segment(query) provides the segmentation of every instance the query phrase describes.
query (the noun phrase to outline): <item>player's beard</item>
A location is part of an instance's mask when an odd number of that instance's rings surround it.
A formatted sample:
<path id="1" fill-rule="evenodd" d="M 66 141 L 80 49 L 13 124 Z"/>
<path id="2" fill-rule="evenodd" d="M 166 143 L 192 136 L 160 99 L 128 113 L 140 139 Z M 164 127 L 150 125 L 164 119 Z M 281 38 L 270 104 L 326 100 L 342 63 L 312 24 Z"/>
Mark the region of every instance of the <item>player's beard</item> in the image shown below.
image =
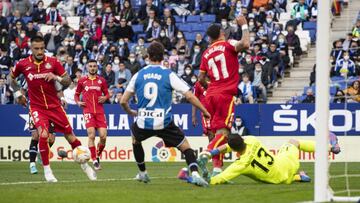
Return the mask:
<path id="1" fill-rule="evenodd" d="M 44 56 L 45 55 L 34 55 L 34 58 L 37 62 L 41 62 L 43 60 Z"/>
<path id="2" fill-rule="evenodd" d="M 97 70 L 93 70 L 95 71 L 89 71 L 89 73 L 91 76 L 95 76 L 97 74 Z"/>

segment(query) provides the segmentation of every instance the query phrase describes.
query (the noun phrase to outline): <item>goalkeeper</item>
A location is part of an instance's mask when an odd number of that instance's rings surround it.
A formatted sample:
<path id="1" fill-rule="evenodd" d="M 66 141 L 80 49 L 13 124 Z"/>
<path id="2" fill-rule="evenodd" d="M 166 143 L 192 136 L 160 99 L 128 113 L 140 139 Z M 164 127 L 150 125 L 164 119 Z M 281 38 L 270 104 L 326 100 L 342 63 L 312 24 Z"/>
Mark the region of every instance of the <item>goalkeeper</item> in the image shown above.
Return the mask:
<path id="1" fill-rule="evenodd" d="M 299 151 L 311 152 L 315 152 L 315 142 L 307 140 L 289 140 L 289 142 L 283 145 L 276 156 L 272 155 L 255 136 L 247 136 L 243 138 L 239 135 L 233 134 L 229 136 L 228 144 L 223 145 L 213 150 L 200 153 L 200 157 L 198 161 L 205 177 L 208 177 L 208 172 L 206 168 L 206 164 L 211 157 L 219 154 L 233 151 L 238 153 L 241 156 L 221 173 L 211 178 L 208 182 L 213 185 L 226 183 L 240 175 L 244 175 L 261 182 L 276 184 L 289 184 L 295 181 L 302 182 L 309 182 L 312 180 L 303 172 L 298 173 L 299 165 Z M 330 133 L 329 138 L 330 139 L 329 150 L 330 151 L 337 154 L 341 151 L 335 134 Z"/>

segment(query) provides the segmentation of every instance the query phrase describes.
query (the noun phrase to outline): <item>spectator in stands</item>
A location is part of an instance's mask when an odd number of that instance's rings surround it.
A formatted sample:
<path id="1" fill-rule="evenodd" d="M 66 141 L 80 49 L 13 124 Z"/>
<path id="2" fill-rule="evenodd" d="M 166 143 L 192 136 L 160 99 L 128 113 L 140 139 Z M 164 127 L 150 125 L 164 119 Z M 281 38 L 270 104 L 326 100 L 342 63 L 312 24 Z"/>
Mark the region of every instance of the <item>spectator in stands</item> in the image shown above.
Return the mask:
<path id="1" fill-rule="evenodd" d="M 33 21 L 38 23 L 39 24 L 45 24 L 46 22 L 46 9 L 44 7 L 44 2 L 41 0 L 39 1 L 38 1 L 37 5 L 34 9 L 32 13 Z"/>
<path id="2" fill-rule="evenodd" d="M 128 44 L 124 39 L 120 38 L 118 43 L 118 47 L 111 48 L 111 49 L 115 49 L 116 50 L 114 55 L 119 55 L 123 60 L 127 60 L 128 56 L 129 56 L 130 50 L 128 46 Z"/>
<path id="3" fill-rule="evenodd" d="M 164 28 L 166 32 L 166 36 L 170 39 L 172 43 L 174 43 L 176 36 L 177 32 L 178 34 L 178 29 L 175 24 L 175 21 L 171 18 L 167 18 L 166 21 L 166 26 L 165 24 Z"/>
<path id="4" fill-rule="evenodd" d="M 302 102 L 300 103 L 315 103 L 315 96 L 313 94 L 312 88 L 308 88 L 306 92 L 306 96 Z"/>
<path id="5" fill-rule="evenodd" d="M 230 8 L 228 16 L 229 19 L 232 20 L 236 18 L 236 16 L 240 15 L 241 14 L 242 6 L 241 0 L 232 0 L 230 3 L 230 7 L 228 8 Z"/>
<path id="6" fill-rule="evenodd" d="M 123 4 L 123 8 L 120 12 L 120 17 L 121 19 L 125 19 L 127 23 L 127 24 L 131 26 L 135 21 L 136 20 L 135 17 L 135 12 L 131 5 L 129 0 L 125 0 Z"/>
<path id="7" fill-rule="evenodd" d="M 138 56 L 141 57 L 141 58 L 147 54 L 147 52 L 145 46 L 144 47 L 145 39 L 143 37 L 139 37 L 141 38 L 138 38 L 138 40 L 137 44 L 133 47 L 132 46 L 132 51 L 130 51 L 134 53 Z"/>
<path id="8" fill-rule="evenodd" d="M 155 20 L 154 20 L 151 27 L 146 33 L 146 38 L 148 42 L 153 42 L 151 41 L 158 39 L 160 35 L 161 29 L 159 21 Z"/>
<path id="9" fill-rule="evenodd" d="M 12 59 L 8 56 L 7 52 L 7 48 L 4 46 L 0 46 L 0 73 L 3 73 L 8 74 L 10 70 L 9 68 L 12 66 Z"/>
<path id="10" fill-rule="evenodd" d="M 66 88 L 63 92 L 65 100 L 68 105 L 76 105 L 75 98 L 75 94 L 77 85 L 77 81 L 75 78 L 70 84 L 68 88 Z"/>
<path id="11" fill-rule="evenodd" d="M 85 30 L 83 34 L 82 38 L 81 38 L 79 43 L 81 44 L 84 50 L 88 52 L 90 49 L 91 51 L 93 47 L 96 43 L 90 36 L 89 31 L 87 30 Z"/>
<path id="12" fill-rule="evenodd" d="M 253 92 L 253 88 L 248 74 L 244 73 L 242 76 L 242 80 L 238 86 L 238 89 L 239 93 L 237 98 L 235 102 L 236 105 L 244 103 L 250 103 L 250 104 L 254 103 Z"/>
<path id="13" fill-rule="evenodd" d="M 192 51 L 191 49 L 190 59 L 190 63 L 192 66 L 194 70 L 199 70 L 200 66 L 202 53 L 200 45 L 196 45 L 192 46 L 194 47 Z"/>
<path id="14" fill-rule="evenodd" d="M 231 128 L 231 134 L 238 134 L 242 136 L 247 135 L 248 135 L 248 131 L 246 127 L 244 125 L 240 116 L 236 116 L 235 119 L 235 120 Z"/>
<path id="15" fill-rule="evenodd" d="M 57 51 L 56 56 L 56 58 L 60 61 L 63 66 L 65 65 L 67 58 L 68 54 L 65 49 L 64 47 L 60 46 Z"/>
<path id="16" fill-rule="evenodd" d="M 195 77 L 195 75 L 193 71 L 192 66 L 189 64 L 188 63 L 185 67 L 184 72 L 181 76 L 181 77 L 188 85 L 192 87 L 193 85 L 192 81 L 191 80 L 194 75 Z"/>
<path id="17" fill-rule="evenodd" d="M 112 70 L 112 65 L 110 63 L 105 66 L 105 69 L 103 69 L 102 75 L 106 81 L 106 82 L 108 86 L 109 87 L 113 86 L 115 81 L 115 74 Z"/>
<path id="18" fill-rule="evenodd" d="M 254 74 L 253 73 L 255 68 L 255 66 L 253 62 L 251 54 L 247 53 L 243 59 L 242 59 L 240 63 L 241 65 L 241 67 L 243 71 L 243 73 L 245 73 L 250 76 Z"/>
<path id="19" fill-rule="evenodd" d="M 6 84 L 6 82 L 5 78 L 0 78 L 0 104 L 12 104 L 14 100 L 13 95 L 12 97 L 11 91 L 9 85 Z"/>
<path id="20" fill-rule="evenodd" d="M 317 0 L 312 0 L 312 4 L 310 5 L 308 6 L 310 6 L 309 11 L 309 15 L 310 19 L 308 20 L 312 21 L 316 21 L 318 12 L 318 7 Z"/>
<path id="21" fill-rule="evenodd" d="M 199 15 L 207 13 L 207 2 L 204 0 L 192 0 L 194 1 L 190 1 L 190 10 L 192 11 L 192 15 Z"/>
<path id="22" fill-rule="evenodd" d="M 282 73 L 284 71 L 285 67 L 285 66 L 282 60 L 281 61 L 281 56 L 279 51 L 277 49 L 277 45 L 275 43 L 271 43 L 270 46 L 270 48 L 266 54 L 269 59 L 272 66 L 277 70 L 276 72 Z"/>
<path id="23" fill-rule="evenodd" d="M 75 47 L 74 52 L 75 53 L 71 54 L 74 58 L 74 61 L 78 63 L 82 62 L 82 60 L 84 57 L 85 55 L 87 58 L 88 52 L 84 50 L 81 44 L 76 44 Z M 83 70 L 84 73 L 87 70 Z M 84 65 L 85 65 L 85 63 L 81 64 Z"/>
<path id="24" fill-rule="evenodd" d="M 79 0 L 79 3 L 73 4 L 74 7 L 72 9 L 70 6 L 71 4 L 69 3 L 69 10 L 75 9 L 75 13 L 77 17 L 78 16 L 84 17 L 89 15 L 90 13 L 89 5 L 88 5 L 83 1 L 85 0 Z M 76 5 L 77 4 L 79 5 Z"/>
<path id="25" fill-rule="evenodd" d="M 263 72 L 262 68 L 262 64 L 260 62 L 256 62 L 255 65 L 255 71 L 253 72 L 252 79 L 252 85 L 254 88 L 255 94 L 260 95 L 257 93 L 260 93 L 262 97 L 263 103 L 266 103 L 267 101 L 267 92 L 266 87 L 269 83 L 269 79 L 267 74 Z"/>
<path id="26" fill-rule="evenodd" d="M 22 24 L 20 20 L 19 20 L 15 22 L 15 28 L 13 28 L 10 32 L 10 40 L 14 40 L 18 37 L 20 36 L 20 32 L 22 31 Z"/>
<path id="27" fill-rule="evenodd" d="M 127 80 L 123 83 L 122 83 L 124 88 L 126 88 L 128 84 L 129 83 L 132 76 L 132 75 L 129 69 L 127 69 L 124 63 L 125 62 L 120 62 L 119 67 L 119 75 L 117 79 L 123 79 Z"/>
<path id="28" fill-rule="evenodd" d="M 66 62 L 64 65 L 64 67 L 67 72 L 70 76 L 71 77 L 75 77 L 75 74 L 77 70 L 77 67 L 75 63 L 74 64 L 74 59 L 73 57 L 69 55 L 68 57 L 67 55 Z"/>
<path id="29" fill-rule="evenodd" d="M 329 59 L 333 62 L 330 62 L 334 65 L 340 60 L 343 54 L 343 48 L 342 41 L 340 40 L 336 40 L 333 44 L 333 51 L 332 49 L 330 56 L 331 54 L 331 59 Z"/>
<path id="30" fill-rule="evenodd" d="M 2 0 L 4 1 L 0 2 L 0 14 L 1 18 L 4 18 L 7 19 L 4 17 L 9 16 L 10 16 L 12 10 L 12 6 L 10 2 L 8 1 L 10 0 Z M 2 29 L 1 25 L 0 28 Z"/>
<path id="31" fill-rule="evenodd" d="M 1 46 L 8 47 L 9 47 L 10 42 L 9 35 L 7 29 L 2 29 L 0 35 L 0 42 Z"/>
<path id="32" fill-rule="evenodd" d="M 268 34 L 264 28 L 263 26 L 260 26 L 256 34 L 258 38 L 262 39 L 263 40 L 267 40 L 268 38 Z"/>
<path id="33" fill-rule="evenodd" d="M 120 34 L 118 26 L 116 26 L 114 21 L 111 17 L 111 19 L 109 19 L 107 24 L 104 30 L 103 29 L 103 33 L 107 38 L 107 39 L 110 43 L 115 42 L 117 41 L 119 36 L 117 35 Z"/>
<path id="34" fill-rule="evenodd" d="M 26 29 L 26 37 L 27 35 L 30 39 L 34 37 L 35 35 L 36 37 L 37 31 L 35 28 L 34 30 L 34 26 L 33 21 L 28 21 Z"/>
<path id="35" fill-rule="evenodd" d="M 115 55 L 112 62 L 112 69 L 115 74 L 115 79 L 117 78 L 119 77 L 119 69 L 121 68 L 119 68 L 121 60 L 120 61 L 120 56 L 116 55 Z M 116 80 L 115 80 L 115 84 L 116 84 Z"/>
<path id="36" fill-rule="evenodd" d="M 314 64 L 313 69 L 313 70 L 310 75 L 310 81 L 309 86 L 313 86 L 311 85 L 315 84 L 316 80 L 316 64 Z"/>
<path id="37" fill-rule="evenodd" d="M 28 0 L 14 0 L 16 1 L 12 1 L 12 5 L 11 6 L 13 11 L 17 10 L 19 11 L 21 16 L 30 16 L 33 10 L 33 6 L 31 2 Z"/>
<path id="38" fill-rule="evenodd" d="M 96 23 L 96 19 L 98 16 L 98 14 L 95 8 L 91 8 L 90 11 L 90 15 L 86 16 L 83 21 L 89 26 L 90 29 L 92 27 L 90 26 Z"/>
<path id="39" fill-rule="evenodd" d="M 15 41 L 17 45 L 20 49 L 24 49 L 28 47 L 29 37 L 26 36 L 26 32 L 25 30 L 21 30 L 20 34 L 15 40 Z"/>
<path id="40" fill-rule="evenodd" d="M 126 42 L 127 41 L 133 41 L 134 37 L 134 32 L 131 26 L 128 25 L 126 19 L 124 18 L 123 17 L 120 21 L 120 26 L 118 30 L 117 36 L 119 37 L 117 38 L 124 38 Z"/>
<path id="41" fill-rule="evenodd" d="M 46 50 L 48 50 L 50 52 L 56 52 L 57 49 L 60 45 L 62 41 L 61 37 L 59 36 L 57 31 L 56 28 L 52 28 L 50 33 L 47 33 L 44 37 Z"/>
<path id="42" fill-rule="evenodd" d="M 223 32 L 224 30 L 225 35 L 225 39 L 228 39 L 230 35 L 232 30 L 228 23 L 227 19 L 221 19 L 221 24 Z"/>
<path id="43" fill-rule="evenodd" d="M 136 58 L 136 55 L 134 53 L 130 53 L 128 60 L 129 58 L 129 60 L 125 62 L 125 65 L 126 69 L 129 69 L 132 75 L 136 74 L 141 68 L 141 64 L 139 62 Z"/>
<path id="44" fill-rule="evenodd" d="M 336 96 L 334 100 L 334 103 L 338 103 L 341 102 L 341 103 L 345 102 L 346 99 L 348 103 L 349 102 L 360 102 L 360 81 L 356 80 L 358 81 L 354 81 L 351 86 L 343 90 L 339 90 L 336 92 Z"/>
<path id="45" fill-rule="evenodd" d="M 175 47 L 178 48 L 176 49 L 185 53 L 185 57 L 188 58 L 190 55 L 190 49 L 185 38 L 180 38 L 180 40 L 178 42 Z"/>
<path id="46" fill-rule="evenodd" d="M 171 18 L 172 22 L 175 22 L 175 18 L 172 16 L 171 9 L 170 7 L 165 7 L 167 8 L 164 8 L 162 17 L 161 18 L 160 24 L 163 26 L 167 25 L 166 24 L 167 18 Z"/>
<path id="47" fill-rule="evenodd" d="M 261 51 L 262 51 L 261 49 L 261 45 L 259 44 L 254 44 L 254 47 L 252 53 L 252 61 L 257 62 L 255 61 L 260 61 L 262 57 L 262 55 L 263 55 Z"/>
<path id="48" fill-rule="evenodd" d="M 295 27 L 301 23 L 308 20 L 309 15 L 308 11 L 308 7 L 305 3 L 305 0 L 298 0 L 300 1 L 296 4 L 294 6 L 291 11 L 291 19 L 293 20 L 288 21 L 287 25 L 291 25 Z"/>
<path id="49" fill-rule="evenodd" d="M 296 56 L 300 56 L 302 54 L 302 50 L 300 45 L 300 41 L 299 37 L 295 34 L 294 27 L 292 26 L 288 26 L 287 28 L 288 34 L 286 35 L 286 39 L 289 51 L 290 50 L 292 50 L 294 55 Z"/>
<path id="50" fill-rule="evenodd" d="M 9 56 L 13 59 L 11 60 L 16 61 L 20 60 L 21 56 L 21 52 L 20 48 L 16 45 L 15 41 L 11 41 L 10 43 L 9 52 Z"/>
<path id="51" fill-rule="evenodd" d="M 350 58 L 349 52 L 345 51 L 344 53 L 343 51 L 343 55 L 342 59 L 338 60 L 336 63 L 336 64 L 333 75 L 338 76 L 348 77 L 351 76 L 355 76 L 356 74 L 355 64 Z"/>
<path id="52" fill-rule="evenodd" d="M 158 38 L 155 40 L 161 43 L 164 47 L 166 52 L 169 52 L 171 50 L 172 46 L 170 39 L 166 36 L 166 32 L 163 28 L 160 32 L 160 34 Z"/>
<path id="53" fill-rule="evenodd" d="M 185 56 L 185 50 L 181 49 L 183 50 L 179 50 L 178 53 L 179 54 L 178 57 L 179 57 L 176 64 L 174 68 L 174 71 L 179 77 L 183 75 L 184 73 L 185 68 L 188 63 L 188 61 Z"/>
<path id="54" fill-rule="evenodd" d="M 227 4 L 227 0 L 221 0 L 220 5 L 218 8 L 216 15 L 216 21 L 219 22 L 223 20 L 223 19 L 227 20 L 229 18 L 230 8 Z"/>
<path id="55" fill-rule="evenodd" d="M 348 34 L 346 38 L 342 43 L 342 49 L 345 51 L 349 50 L 352 40 L 353 36 L 352 37 L 352 33 L 348 33 Z"/>
<path id="56" fill-rule="evenodd" d="M 88 6 L 84 4 L 84 1 L 81 1 L 80 3 L 77 1 L 67 0 L 63 0 L 62 2 L 61 0 L 57 6 L 57 10 L 58 9 L 61 15 L 61 16 L 65 17 L 74 16 L 75 14 L 75 9 L 76 11 L 81 10 L 85 10 L 84 8 L 85 6 L 88 10 L 89 8 Z M 81 16 L 86 16 L 84 15 L 83 15 Z"/>
<path id="57" fill-rule="evenodd" d="M 149 14 L 148 12 L 148 17 L 143 20 L 142 21 L 143 26 L 144 24 L 143 28 L 144 32 L 147 32 L 152 26 L 154 21 L 157 20 L 156 15 L 156 13 L 154 9 L 150 9 Z M 152 0 L 148 0 L 146 1 L 150 1 Z"/>
<path id="58" fill-rule="evenodd" d="M 263 24 L 264 31 L 268 36 L 269 39 L 272 39 L 272 34 L 275 29 L 275 23 L 273 21 L 273 17 L 271 13 L 269 13 L 268 15 L 267 13 L 266 20 Z"/>
<path id="59" fill-rule="evenodd" d="M 86 54 L 82 54 L 84 55 L 81 55 L 77 63 L 77 68 L 81 69 L 86 76 L 87 72 L 86 64 L 88 60 L 88 56 Z"/>
<path id="60" fill-rule="evenodd" d="M 110 45 L 108 40 L 106 36 L 104 34 L 102 37 L 101 43 L 99 45 L 99 49 L 98 47 L 100 54 L 104 55 L 109 52 Z"/>
<path id="61" fill-rule="evenodd" d="M 357 41 L 351 41 L 349 51 L 348 49 L 350 56 L 350 57 L 352 60 L 356 60 L 360 55 L 359 42 Z"/>
<path id="62" fill-rule="evenodd" d="M 111 7 L 108 7 L 104 10 L 106 11 L 102 14 L 101 21 L 101 29 L 105 29 L 106 25 L 108 25 L 108 23 L 109 21 L 114 19 L 114 18 Z"/>
<path id="63" fill-rule="evenodd" d="M 355 26 L 352 30 L 352 34 L 355 38 L 359 38 L 360 36 L 360 19 L 358 19 Z"/>
<path id="64" fill-rule="evenodd" d="M 154 5 L 152 0 L 146 0 L 146 4 L 145 4 L 141 6 L 137 16 L 138 20 L 140 23 L 144 23 L 145 19 L 150 18 L 156 19 L 154 18 L 157 16 L 158 8 Z M 151 26 L 152 22 L 148 22 L 147 24 L 151 23 L 150 24 Z M 146 29 L 145 31 L 147 31 Z"/>
<path id="65" fill-rule="evenodd" d="M 195 40 L 192 45 L 192 50 L 194 50 L 195 45 L 199 45 L 200 47 L 201 53 L 208 47 L 208 43 L 204 40 L 203 39 L 202 35 L 201 33 L 197 33 L 195 39 Z M 191 55 L 194 53 L 190 53 Z"/>
<path id="66" fill-rule="evenodd" d="M 62 20 L 62 18 L 58 10 L 57 8 L 56 10 L 57 5 L 54 1 L 53 3 L 51 3 L 49 7 L 50 7 L 49 11 L 47 11 L 46 20 L 46 24 L 50 25 L 54 25 L 61 24 Z"/>

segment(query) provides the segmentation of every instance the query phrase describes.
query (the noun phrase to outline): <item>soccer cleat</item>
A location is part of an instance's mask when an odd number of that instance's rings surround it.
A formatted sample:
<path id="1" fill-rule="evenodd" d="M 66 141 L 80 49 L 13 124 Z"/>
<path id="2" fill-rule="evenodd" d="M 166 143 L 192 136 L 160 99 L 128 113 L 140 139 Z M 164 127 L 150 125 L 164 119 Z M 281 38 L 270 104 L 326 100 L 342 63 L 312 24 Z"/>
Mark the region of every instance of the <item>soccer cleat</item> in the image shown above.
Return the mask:
<path id="1" fill-rule="evenodd" d="M 330 132 L 329 138 L 331 147 L 330 151 L 334 153 L 335 154 L 339 154 L 341 152 L 340 147 L 338 143 L 338 139 L 336 135 L 334 133 Z"/>
<path id="2" fill-rule="evenodd" d="M 50 183 L 54 183 L 58 181 L 57 180 L 53 174 L 51 170 L 50 171 L 44 172 L 44 174 L 46 181 Z"/>
<path id="3" fill-rule="evenodd" d="M 203 179 L 203 178 L 198 175 L 194 175 L 190 178 L 192 178 L 192 182 L 191 183 L 196 185 L 199 186 L 203 187 L 207 187 L 209 186 L 208 182 Z"/>
<path id="4" fill-rule="evenodd" d="M 147 173 L 145 172 L 143 173 L 139 172 L 134 179 L 135 180 L 139 181 L 140 182 L 146 183 L 150 182 L 150 179 Z"/>
<path id="5" fill-rule="evenodd" d="M 203 178 L 208 179 L 209 175 L 209 172 L 206 166 L 208 162 L 208 158 L 206 157 L 201 157 L 197 159 L 197 162 L 200 169 L 201 169 Z"/>
<path id="6" fill-rule="evenodd" d="M 211 176 L 212 177 L 213 177 L 221 173 L 222 171 L 222 169 L 220 168 L 214 168 L 212 173 Z"/>
<path id="7" fill-rule="evenodd" d="M 311 182 L 311 178 L 303 171 L 300 171 L 299 174 L 300 178 L 300 182 Z"/>
<path id="8" fill-rule="evenodd" d="M 33 163 L 30 163 L 30 173 L 33 174 L 37 174 L 38 172 L 37 168 L 36 167 L 35 162 L 31 162 Z"/>
<path id="9" fill-rule="evenodd" d="M 183 180 L 189 183 L 193 182 L 192 181 L 192 179 L 189 175 L 189 172 L 187 168 L 182 168 L 179 172 L 177 176 L 178 179 Z"/>
<path id="10" fill-rule="evenodd" d="M 93 164 L 95 172 L 96 171 L 101 170 L 102 169 L 100 163 L 98 161 L 94 161 Z"/>
<path id="11" fill-rule="evenodd" d="M 89 179 L 93 181 L 97 179 L 96 173 L 87 163 L 83 163 L 82 165 L 81 163 L 81 167 L 82 169 L 86 174 Z"/>

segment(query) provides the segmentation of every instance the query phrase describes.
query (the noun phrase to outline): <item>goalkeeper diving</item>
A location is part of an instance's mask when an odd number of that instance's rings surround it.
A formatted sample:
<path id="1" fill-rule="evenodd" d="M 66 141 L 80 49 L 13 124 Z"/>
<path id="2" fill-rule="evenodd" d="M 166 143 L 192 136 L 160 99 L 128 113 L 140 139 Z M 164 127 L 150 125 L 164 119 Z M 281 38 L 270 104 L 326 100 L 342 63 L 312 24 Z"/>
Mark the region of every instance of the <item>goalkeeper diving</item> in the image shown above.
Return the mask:
<path id="1" fill-rule="evenodd" d="M 203 172 L 203 176 L 207 178 L 208 182 L 212 185 L 227 183 L 240 175 L 244 175 L 261 182 L 275 184 L 290 184 L 293 182 L 310 182 L 311 179 L 304 171 L 298 172 L 300 166 L 299 159 L 299 151 L 311 152 L 315 152 L 315 142 L 308 140 L 299 140 L 291 139 L 280 148 L 277 155 L 273 155 L 256 137 L 252 136 L 243 137 L 237 134 L 231 134 L 228 139 L 228 143 L 210 151 L 205 151 L 199 154 L 198 163 Z M 206 165 L 209 159 L 213 156 L 223 153 L 227 153 L 232 151 L 237 152 L 240 157 L 235 161 L 221 173 L 215 176 L 208 178 L 209 174 Z M 340 153 L 340 149 L 336 135 L 330 132 L 329 137 L 329 151 L 335 154 Z M 191 178 L 187 174 L 187 169 L 182 169 L 179 173 L 178 178 L 189 182 Z"/>

